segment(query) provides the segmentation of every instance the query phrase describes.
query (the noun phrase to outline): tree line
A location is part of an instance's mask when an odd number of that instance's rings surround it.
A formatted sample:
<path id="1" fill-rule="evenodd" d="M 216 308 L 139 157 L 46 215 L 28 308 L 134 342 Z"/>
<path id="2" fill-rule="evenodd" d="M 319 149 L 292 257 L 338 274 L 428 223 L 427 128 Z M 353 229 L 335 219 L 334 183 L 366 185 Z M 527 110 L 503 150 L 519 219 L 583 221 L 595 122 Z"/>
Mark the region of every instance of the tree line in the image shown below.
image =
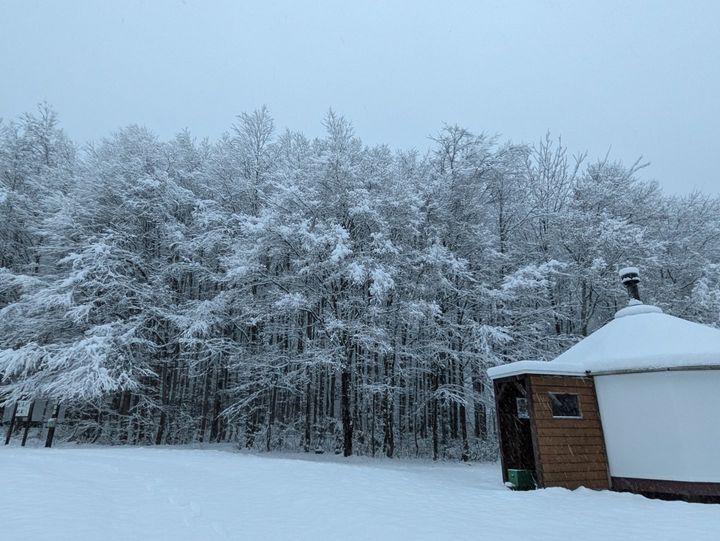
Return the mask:
<path id="1" fill-rule="evenodd" d="M 187 130 L 164 142 L 140 125 L 120 129 L 98 143 L 78 146 L 65 135 L 52 108 L 42 104 L 37 111 L 0 124 L 0 398 L 7 403 L 26 397 L 52 398 L 68 405 L 69 424 L 62 430 L 68 440 L 112 444 L 169 444 L 234 441 L 245 448 L 484 460 L 496 454 L 492 391 L 485 373 L 489 366 L 524 359 L 550 359 L 609 320 L 627 300 L 617 278 L 617 268 L 631 264 L 642 268 L 642 296 L 672 314 L 717 326 L 720 322 L 720 198 L 700 193 L 665 195 L 656 183 L 642 179 L 643 162 L 626 165 L 608 158 L 592 161 L 547 135 L 534 145 L 510 143 L 453 125 L 442 126 L 425 152 L 364 145 L 347 120 L 330 111 L 324 120 L 325 135 L 311 140 L 299 132 L 277 130 L 266 108 L 240 115 L 219 141 L 196 140 Z"/>

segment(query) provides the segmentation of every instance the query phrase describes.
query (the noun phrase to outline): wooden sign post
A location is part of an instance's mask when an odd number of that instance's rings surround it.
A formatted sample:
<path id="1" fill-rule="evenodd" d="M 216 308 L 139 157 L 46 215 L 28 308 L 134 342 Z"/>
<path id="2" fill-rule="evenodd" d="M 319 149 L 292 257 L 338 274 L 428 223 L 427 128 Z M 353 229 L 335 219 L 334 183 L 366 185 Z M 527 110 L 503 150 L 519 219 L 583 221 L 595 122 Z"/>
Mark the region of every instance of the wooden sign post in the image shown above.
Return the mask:
<path id="1" fill-rule="evenodd" d="M 23 402 L 28 402 L 29 404 L 26 409 L 21 410 L 25 414 L 21 416 L 25 418 L 25 424 L 24 431 L 21 443 L 21 447 L 25 447 L 29 431 L 31 424 L 31 418 L 33 409 L 34 401 L 24 401 L 19 403 L 18 408 L 20 410 L 20 404 L 23 404 Z M 24 404 L 22 408 L 25 408 Z"/>
<path id="2" fill-rule="evenodd" d="M 17 410 L 17 403 L 15 403 L 10 406 L 11 412 L 9 419 L 9 425 L 6 431 L 5 445 L 9 444 L 14 427 L 16 414 Z M 5 415 L 4 418 L 5 420 Z"/>
<path id="3" fill-rule="evenodd" d="M 60 404 L 58 401 L 54 408 L 52 415 L 47 424 L 48 430 L 45 445 L 46 448 L 50 448 L 53 442 L 56 425 L 60 414 Z"/>

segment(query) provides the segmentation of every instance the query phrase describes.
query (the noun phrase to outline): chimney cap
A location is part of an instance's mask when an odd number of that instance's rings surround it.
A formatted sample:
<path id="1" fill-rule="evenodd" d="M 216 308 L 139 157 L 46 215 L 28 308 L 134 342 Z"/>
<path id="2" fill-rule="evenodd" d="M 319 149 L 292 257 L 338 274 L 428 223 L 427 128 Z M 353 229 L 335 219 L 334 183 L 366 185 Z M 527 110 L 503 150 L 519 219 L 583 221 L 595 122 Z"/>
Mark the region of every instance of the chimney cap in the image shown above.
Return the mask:
<path id="1" fill-rule="evenodd" d="M 627 267 L 620 269 L 618 273 L 622 283 L 625 287 L 630 298 L 629 300 L 629 304 L 636 304 L 641 302 L 638 285 L 640 284 L 639 271 L 637 267 Z"/>
<path id="2" fill-rule="evenodd" d="M 639 276 L 639 269 L 636 267 L 626 267 L 619 270 L 618 273 L 621 278 L 625 278 L 628 275 L 633 275 Z"/>
<path id="3" fill-rule="evenodd" d="M 618 273 L 620 276 L 620 281 L 626 285 L 630 282 L 636 283 L 640 282 L 640 272 L 637 267 L 626 267 L 619 270 Z"/>

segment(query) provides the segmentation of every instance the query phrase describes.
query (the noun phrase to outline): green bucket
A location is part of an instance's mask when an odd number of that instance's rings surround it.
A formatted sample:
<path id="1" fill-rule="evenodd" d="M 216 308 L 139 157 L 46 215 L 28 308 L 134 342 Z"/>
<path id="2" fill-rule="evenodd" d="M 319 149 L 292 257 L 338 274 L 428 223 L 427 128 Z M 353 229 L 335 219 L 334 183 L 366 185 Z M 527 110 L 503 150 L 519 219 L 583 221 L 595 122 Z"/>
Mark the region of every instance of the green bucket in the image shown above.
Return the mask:
<path id="1" fill-rule="evenodd" d="M 537 488 L 533 470 L 524 469 L 508 469 L 507 472 L 508 484 L 512 490 L 529 490 Z"/>

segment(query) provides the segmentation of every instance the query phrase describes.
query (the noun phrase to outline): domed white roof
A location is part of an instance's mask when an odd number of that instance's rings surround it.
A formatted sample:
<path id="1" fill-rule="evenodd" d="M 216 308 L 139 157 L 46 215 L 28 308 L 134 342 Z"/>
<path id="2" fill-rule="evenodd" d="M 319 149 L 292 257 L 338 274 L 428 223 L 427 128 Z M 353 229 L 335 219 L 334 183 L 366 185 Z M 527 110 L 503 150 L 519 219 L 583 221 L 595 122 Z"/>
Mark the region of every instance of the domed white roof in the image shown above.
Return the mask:
<path id="1" fill-rule="evenodd" d="M 615 313 L 615 318 L 550 362 L 526 361 L 492 368 L 487 372 L 493 379 L 523 373 L 531 373 L 565 375 L 596 374 L 615 372 L 720 367 L 720 330 L 665 314 L 658 307 L 642 304 L 633 304 Z"/>

